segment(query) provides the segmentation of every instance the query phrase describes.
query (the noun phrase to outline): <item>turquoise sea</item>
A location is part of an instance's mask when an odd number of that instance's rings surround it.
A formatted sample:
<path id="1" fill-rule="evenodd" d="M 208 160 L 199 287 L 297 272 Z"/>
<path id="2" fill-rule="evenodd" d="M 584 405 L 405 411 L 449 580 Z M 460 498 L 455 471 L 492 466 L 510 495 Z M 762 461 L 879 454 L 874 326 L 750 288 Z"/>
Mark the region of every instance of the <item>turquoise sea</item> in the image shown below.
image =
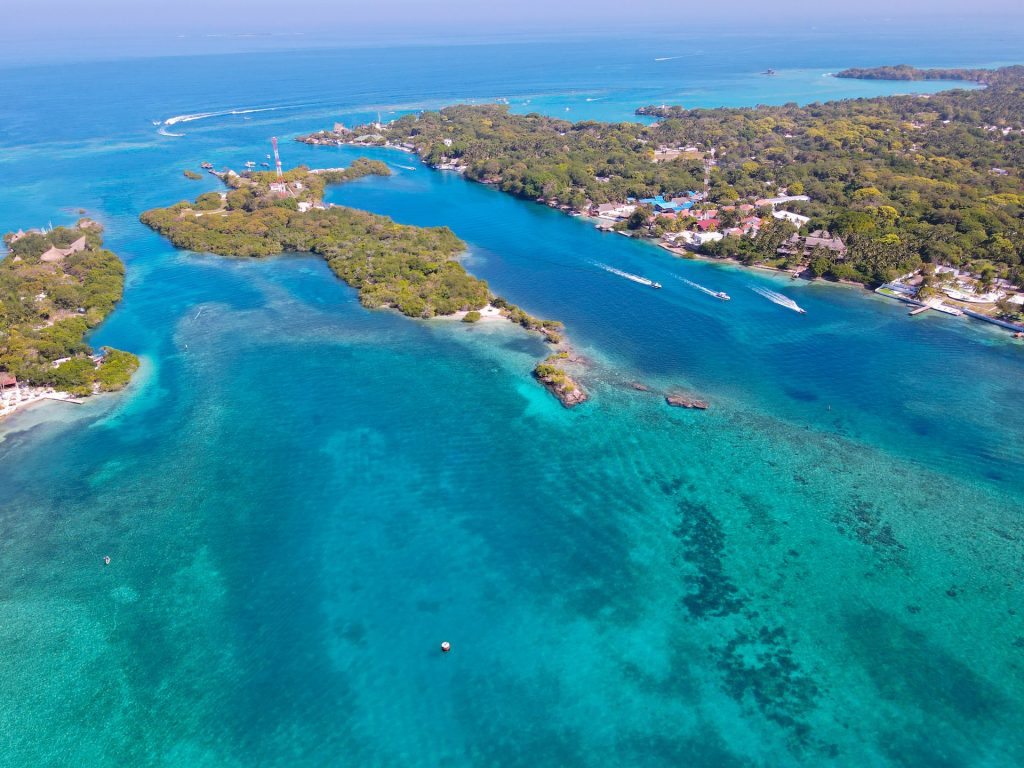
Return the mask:
<path id="1" fill-rule="evenodd" d="M 908 319 L 904 307 L 853 288 L 806 284 L 722 265 L 686 260 L 424 166 L 406 153 L 375 151 L 396 173 L 330 190 L 329 199 L 421 225 L 446 224 L 470 244 L 466 267 L 533 314 L 561 319 L 588 365 L 589 404 L 566 412 L 529 377 L 545 345 L 508 325 L 420 322 L 364 308 L 318 259 L 293 255 L 254 263 L 178 251 L 137 222 L 138 212 L 216 188 L 216 180 L 186 181 L 182 169 L 265 160 L 272 134 L 281 137 L 285 164 L 341 165 L 360 153 L 299 145 L 285 139 L 321 127 L 459 102 L 508 98 L 511 107 L 579 119 L 629 119 L 638 104 L 747 105 L 934 90 L 942 85 L 845 82 L 824 75 L 850 64 L 993 65 L 1020 58 L 1014 30 L 919 38 L 910 30 L 787 34 L 363 49 L 145 59 L 4 69 L 0 121 L 0 230 L 72 222 L 81 207 L 105 225 L 107 242 L 128 264 L 125 300 L 92 340 L 140 353 L 145 365 L 129 391 L 76 406 L 51 404 L 0 425 L 0 763 L 4 766 L 1014 766 L 1024 764 L 1024 345 L 975 323 L 939 316 Z M 630 389 L 630 381 L 695 390 L 713 402 L 705 414 L 671 409 L 657 396 Z M 763 299 L 756 286 L 784 292 L 808 311 L 801 316 Z M 656 292 L 599 269 L 598 261 L 660 281 Z M 732 294 L 725 304 L 691 289 L 683 278 Z"/>

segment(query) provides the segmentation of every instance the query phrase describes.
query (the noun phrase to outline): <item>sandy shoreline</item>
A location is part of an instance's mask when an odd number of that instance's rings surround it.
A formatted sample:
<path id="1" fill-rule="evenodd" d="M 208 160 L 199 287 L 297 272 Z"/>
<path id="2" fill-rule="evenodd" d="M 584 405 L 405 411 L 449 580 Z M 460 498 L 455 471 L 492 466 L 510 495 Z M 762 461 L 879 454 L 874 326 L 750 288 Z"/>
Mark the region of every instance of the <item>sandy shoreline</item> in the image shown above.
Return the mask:
<path id="1" fill-rule="evenodd" d="M 499 309 L 488 303 L 486 306 L 479 310 L 480 318 L 474 323 L 492 322 L 504 320 L 511 322 Z M 448 315 L 438 316 L 438 319 L 445 319 L 463 321 L 469 311 L 459 311 Z"/>
<path id="2" fill-rule="evenodd" d="M 50 401 L 67 402 L 81 404 L 70 393 L 58 391 L 48 387 L 34 387 L 18 386 L 9 389 L 0 395 L 0 420 L 31 407 Z"/>

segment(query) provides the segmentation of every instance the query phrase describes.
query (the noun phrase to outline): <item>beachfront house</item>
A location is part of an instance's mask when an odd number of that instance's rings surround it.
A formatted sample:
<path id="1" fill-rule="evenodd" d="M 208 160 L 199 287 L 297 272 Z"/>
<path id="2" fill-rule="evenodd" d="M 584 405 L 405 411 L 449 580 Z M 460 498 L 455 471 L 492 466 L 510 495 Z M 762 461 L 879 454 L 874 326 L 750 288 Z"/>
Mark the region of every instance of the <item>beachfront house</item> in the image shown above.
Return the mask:
<path id="1" fill-rule="evenodd" d="M 692 247 L 699 247 L 707 243 L 721 240 L 725 237 L 723 233 L 712 231 L 703 232 L 701 231 L 684 231 L 665 236 L 665 239 L 673 243 L 681 242 Z"/>
<path id="2" fill-rule="evenodd" d="M 836 259 L 844 259 L 848 248 L 840 237 L 831 235 L 827 230 L 817 230 L 806 237 L 794 234 L 781 245 L 777 252 L 780 255 L 788 257 L 796 256 L 801 258 L 810 256 L 812 252 L 819 248 L 824 248 L 831 252 Z"/>
<path id="3" fill-rule="evenodd" d="M 17 388 L 17 378 L 12 374 L 0 372 L 0 392 L 2 392 L 9 388 Z"/>
<path id="4" fill-rule="evenodd" d="M 693 202 L 685 198 L 677 198 L 667 199 L 661 195 L 658 196 L 639 200 L 640 204 L 651 206 L 656 213 L 671 213 L 675 214 L 693 208 Z"/>
<path id="5" fill-rule="evenodd" d="M 635 211 L 637 206 L 632 204 L 615 203 L 600 204 L 597 208 L 597 216 L 604 219 L 615 220 L 626 218 Z"/>

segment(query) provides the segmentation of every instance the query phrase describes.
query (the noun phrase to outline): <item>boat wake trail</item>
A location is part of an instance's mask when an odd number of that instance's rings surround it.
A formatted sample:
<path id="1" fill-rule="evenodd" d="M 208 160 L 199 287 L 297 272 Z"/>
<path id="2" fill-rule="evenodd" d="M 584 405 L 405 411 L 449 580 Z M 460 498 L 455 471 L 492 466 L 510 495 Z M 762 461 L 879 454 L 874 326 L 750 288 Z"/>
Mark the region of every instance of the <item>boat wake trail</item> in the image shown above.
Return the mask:
<path id="1" fill-rule="evenodd" d="M 608 272 L 648 287 L 661 288 L 660 283 L 655 282 L 644 277 L 620 270 L 603 263 L 597 262 L 591 262 L 596 266 Z"/>
<path id="2" fill-rule="evenodd" d="M 674 60 L 677 59 L 682 58 L 682 56 L 671 56 L 667 57 L 655 57 L 654 61 L 658 62 Z"/>
<path id="3" fill-rule="evenodd" d="M 793 300 L 779 293 L 765 288 L 757 287 L 752 287 L 753 291 L 766 298 L 778 305 L 802 314 L 806 314 L 806 311 L 802 308 Z"/>
<path id="4" fill-rule="evenodd" d="M 287 105 L 257 108 L 248 108 L 213 111 L 179 115 L 173 116 L 161 121 L 153 121 L 159 127 L 158 133 L 163 135 L 180 137 L 185 134 L 168 132 L 167 127 L 216 117 L 247 115 L 255 113 L 270 112 L 282 110 L 302 108 L 310 105 L 298 104 L 300 105 Z"/>
<path id="5" fill-rule="evenodd" d="M 719 291 L 714 291 L 706 287 L 684 278 L 677 276 L 681 281 L 694 288 L 710 296 L 723 300 L 730 300 L 730 297 L 725 292 Z"/>

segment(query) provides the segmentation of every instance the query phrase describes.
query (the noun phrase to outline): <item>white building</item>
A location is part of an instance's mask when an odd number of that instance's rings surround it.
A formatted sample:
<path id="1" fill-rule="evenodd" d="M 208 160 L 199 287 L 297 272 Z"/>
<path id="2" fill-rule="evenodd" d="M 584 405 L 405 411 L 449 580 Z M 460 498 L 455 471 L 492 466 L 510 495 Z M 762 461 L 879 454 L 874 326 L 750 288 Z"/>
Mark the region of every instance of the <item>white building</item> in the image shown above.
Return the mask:
<path id="1" fill-rule="evenodd" d="M 686 244 L 692 246 L 701 246 L 707 243 L 718 241 L 724 239 L 724 234 L 719 232 L 707 231 L 684 231 L 675 235 L 670 235 L 665 238 L 667 239 L 671 238 L 675 242 L 681 241 Z"/>
<path id="2" fill-rule="evenodd" d="M 787 211 L 774 211 L 772 215 L 774 218 L 787 221 L 794 224 L 798 227 L 802 227 L 810 221 L 809 217 Z"/>
<path id="3" fill-rule="evenodd" d="M 805 195 L 788 195 L 784 196 L 779 196 L 771 198 L 757 200 L 754 204 L 758 207 L 769 205 L 773 206 L 790 202 L 809 202 L 810 198 Z"/>
<path id="4" fill-rule="evenodd" d="M 597 216 L 603 219 L 616 220 L 629 217 L 636 209 L 636 205 L 629 204 L 607 203 L 598 206 L 597 211 Z"/>

